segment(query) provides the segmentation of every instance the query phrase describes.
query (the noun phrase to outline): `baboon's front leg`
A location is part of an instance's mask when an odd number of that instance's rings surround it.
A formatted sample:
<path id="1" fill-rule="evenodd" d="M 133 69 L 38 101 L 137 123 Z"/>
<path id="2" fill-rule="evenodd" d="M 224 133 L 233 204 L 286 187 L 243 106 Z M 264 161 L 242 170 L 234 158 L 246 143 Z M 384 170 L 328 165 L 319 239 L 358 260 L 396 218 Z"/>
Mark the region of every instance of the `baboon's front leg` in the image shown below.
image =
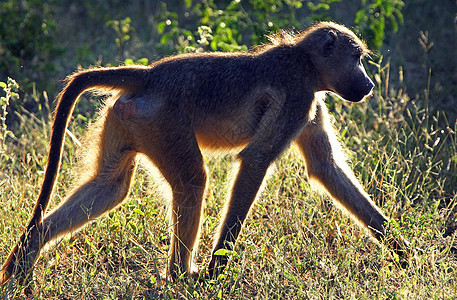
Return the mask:
<path id="1" fill-rule="evenodd" d="M 299 107 L 291 107 L 297 102 L 282 102 L 282 98 L 274 98 L 271 107 L 262 118 L 257 130 L 249 145 L 239 154 L 240 166 L 232 190 L 229 201 L 225 204 L 225 213 L 222 217 L 219 230 L 219 234 L 215 241 L 211 259 L 208 270 L 211 277 L 218 274 L 223 270 L 227 263 L 228 259 L 225 255 L 214 255 L 220 249 L 233 249 L 233 245 L 237 238 L 251 206 L 255 199 L 269 166 L 289 144 L 291 140 L 306 122 L 307 108 L 302 105 Z"/>
<path id="2" fill-rule="evenodd" d="M 226 265 L 229 259 L 224 255 L 213 255 L 218 249 L 233 249 L 233 246 L 241 230 L 243 223 L 258 192 L 267 171 L 268 165 L 263 165 L 253 164 L 246 160 L 242 159 L 240 165 L 238 174 L 234 183 L 231 196 L 225 208 L 226 213 L 221 222 L 219 231 L 219 236 L 213 248 L 212 257 L 208 269 L 211 278 L 216 274 L 220 273 Z"/>
<path id="3" fill-rule="evenodd" d="M 308 174 L 310 178 L 319 182 L 335 200 L 342 204 L 345 208 L 367 227 L 377 239 L 382 239 L 386 232 L 386 224 L 389 220 L 382 213 L 365 192 L 345 161 L 345 157 L 337 140 L 331 124 L 328 118 L 328 113 L 324 102 L 320 101 L 317 106 L 316 116 L 314 120 L 307 125 L 295 141 L 304 156 Z"/>
<path id="4" fill-rule="evenodd" d="M 136 154 L 128 144 L 129 136 L 123 127 L 118 124 L 109 110 L 106 119 L 98 122 L 105 121 L 100 133 L 96 131 L 96 135 L 101 135 L 100 143 L 96 146 L 100 148 L 91 150 L 98 152 L 98 157 L 92 162 L 95 166 L 94 173 L 88 175 L 90 176 L 85 183 L 75 190 L 56 208 L 44 217 L 42 222 L 37 229 L 33 229 L 25 247 L 20 250 L 14 272 L 21 281 L 25 279 L 38 256 L 42 247 L 49 242 L 68 232 L 75 231 L 82 227 L 90 221 L 119 204 L 127 195 L 135 169 L 134 159 Z"/>

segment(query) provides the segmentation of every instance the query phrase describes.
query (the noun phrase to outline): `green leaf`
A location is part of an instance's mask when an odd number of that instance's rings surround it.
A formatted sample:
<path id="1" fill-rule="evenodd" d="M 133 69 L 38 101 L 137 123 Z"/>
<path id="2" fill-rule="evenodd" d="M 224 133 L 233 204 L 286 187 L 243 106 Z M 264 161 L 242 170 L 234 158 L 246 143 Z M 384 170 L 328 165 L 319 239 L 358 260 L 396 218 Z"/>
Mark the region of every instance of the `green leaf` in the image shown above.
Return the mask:
<path id="1" fill-rule="evenodd" d="M 361 20 L 365 17 L 366 17 L 366 11 L 363 9 L 360 10 L 356 12 L 358 13 L 356 13 L 354 22 L 355 24 L 359 24 Z"/>
<path id="2" fill-rule="evenodd" d="M 128 58 L 124 60 L 124 64 L 128 66 L 129 65 L 134 65 L 134 61 L 132 59 Z"/>
<path id="3" fill-rule="evenodd" d="M 142 65 L 147 66 L 149 63 L 148 59 L 146 58 L 141 58 L 136 62 Z"/>
<path id="4" fill-rule="evenodd" d="M 398 32 L 398 25 L 397 20 L 393 17 L 390 18 L 390 19 L 392 23 L 394 33 Z"/>
<path id="5" fill-rule="evenodd" d="M 138 233 L 138 229 L 135 223 L 133 222 L 129 222 L 130 227 L 132 228 L 135 233 Z"/>
<path id="6" fill-rule="evenodd" d="M 292 5 L 297 9 L 303 8 L 301 7 L 303 6 L 302 2 L 298 1 L 295 1 Z"/>
<path id="7" fill-rule="evenodd" d="M 171 37 L 169 34 L 165 34 L 165 36 L 164 34 L 160 40 L 160 44 L 165 45 L 167 44 Z"/>
<path id="8" fill-rule="evenodd" d="M 330 9 L 330 6 L 327 4 L 325 3 L 321 3 L 317 5 L 318 10 L 319 9 L 328 10 Z"/>
<path id="9" fill-rule="evenodd" d="M 159 34 L 161 34 L 165 31 L 164 30 L 166 27 L 167 26 L 165 21 L 161 22 L 157 25 L 157 30 Z"/>
<path id="10" fill-rule="evenodd" d="M 214 251 L 214 255 L 221 256 L 229 256 L 235 254 L 236 252 L 232 250 L 222 249 L 220 249 L 215 252 Z"/>
<path id="11" fill-rule="evenodd" d="M 85 240 L 86 244 L 90 246 L 89 247 L 95 251 L 97 251 L 97 250 L 96 248 L 90 240 L 90 238 L 89 240 L 86 236 Z"/>
<path id="12" fill-rule="evenodd" d="M 136 213 L 141 216 L 144 216 L 144 212 L 137 208 L 132 211 L 135 213 Z"/>
<path id="13" fill-rule="evenodd" d="M 217 250 L 214 254 L 214 255 L 219 256 L 224 256 L 228 255 L 230 251 L 226 249 L 221 249 Z"/>
<path id="14" fill-rule="evenodd" d="M 211 41 L 210 46 L 213 51 L 216 51 L 217 50 L 217 46 L 218 42 L 217 44 L 218 39 L 216 37 Z"/>

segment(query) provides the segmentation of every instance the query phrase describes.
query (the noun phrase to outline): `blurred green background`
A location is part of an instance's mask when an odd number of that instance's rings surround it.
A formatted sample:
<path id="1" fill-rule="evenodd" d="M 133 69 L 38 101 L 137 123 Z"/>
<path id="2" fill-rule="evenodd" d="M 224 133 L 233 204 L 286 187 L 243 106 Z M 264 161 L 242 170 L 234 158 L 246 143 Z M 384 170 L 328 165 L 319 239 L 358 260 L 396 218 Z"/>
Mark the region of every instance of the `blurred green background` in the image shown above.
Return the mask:
<path id="1" fill-rule="evenodd" d="M 331 20 L 345 25 L 357 31 L 368 43 L 371 49 L 386 62 L 390 62 L 391 87 L 405 89 L 411 98 L 417 98 L 428 85 L 435 98 L 430 102 L 431 108 L 443 108 L 456 111 L 457 79 L 457 33 L 455 20 L 457 11 L 457 6 L 454 0 L 429 1 L 425 0 L 406 1 L 394 0 L 337 0 L 315 1 L 283 0 L 257 0 L 229 1 L 225 0 L 183 1 L 133 1 L 111 0 L 103 1 L 5 0 L 0 3 L 0 81 L 6 81 L 7 76 L 17 80 L 21 86 L 20 93 L 31 94 L 34 87 L 40 91 L 46 91 L 50 99 L 54 99 L 64 77 L 75 70 L 77 66 L 86 67 L 97 65 L 107 66 L 133 62 L 145 57 L 140 63 L 150 62 L 164 56 L 179 52 L 198 51 L 237 51 L 265 41 L 266 35 L 279 29 L 300 30 L 319 20 Z M 202 41 L 206 33 L 208 40 Z"/>

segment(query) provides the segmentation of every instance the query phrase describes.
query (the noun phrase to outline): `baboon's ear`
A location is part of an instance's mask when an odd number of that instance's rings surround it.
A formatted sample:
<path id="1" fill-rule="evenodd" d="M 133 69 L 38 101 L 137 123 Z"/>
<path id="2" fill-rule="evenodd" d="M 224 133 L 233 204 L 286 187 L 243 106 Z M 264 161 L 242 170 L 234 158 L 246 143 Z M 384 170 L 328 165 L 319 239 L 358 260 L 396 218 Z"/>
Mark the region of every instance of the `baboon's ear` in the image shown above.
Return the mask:
<path id="1" fill-rule="evenodd" d="M 328 56 L 332 53 L 335 46 L 336 38 L 337 40 L 337 35 L 335 31 L 331 30 L 329 30 L 326 35 L 324 39 L 323 48 L 322 47 L 323 54 L 324 56 Z"/>

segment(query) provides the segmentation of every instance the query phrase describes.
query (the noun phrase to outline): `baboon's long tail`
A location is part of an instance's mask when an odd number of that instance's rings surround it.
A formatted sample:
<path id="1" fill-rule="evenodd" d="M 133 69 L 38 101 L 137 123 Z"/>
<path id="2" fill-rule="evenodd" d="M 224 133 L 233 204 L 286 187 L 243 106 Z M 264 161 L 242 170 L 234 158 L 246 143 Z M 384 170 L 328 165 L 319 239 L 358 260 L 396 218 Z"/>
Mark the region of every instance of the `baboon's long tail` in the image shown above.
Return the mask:
<path id="1" fill-rule="evenodd" d="M 55 184 L 61 161 L 66 130 L 77 100 L 82 93 L 86 90 L 94 88 L 109 90 L 113 91 L 118 90 L 124 90 L 128 91 L 137 89 L 143 87 L 147 84 L 147 75 L 149 68 L 143 67 L 119 67 L 115 68 L 92 69 L 78 72 L 67 77 L 67 85 L 57 97 L 58 104 L 54 113 L 55 118 L 52 133 L 47 165 L 43 184 L 30 221 L 25 231 L 3 265 L 0 271 L 0 284 L 5 283 L 12 275 L 19 250 L 26 245 L 27 240 L 37 233 L 37 229 L 41 222 L 48 205 Z"/>

